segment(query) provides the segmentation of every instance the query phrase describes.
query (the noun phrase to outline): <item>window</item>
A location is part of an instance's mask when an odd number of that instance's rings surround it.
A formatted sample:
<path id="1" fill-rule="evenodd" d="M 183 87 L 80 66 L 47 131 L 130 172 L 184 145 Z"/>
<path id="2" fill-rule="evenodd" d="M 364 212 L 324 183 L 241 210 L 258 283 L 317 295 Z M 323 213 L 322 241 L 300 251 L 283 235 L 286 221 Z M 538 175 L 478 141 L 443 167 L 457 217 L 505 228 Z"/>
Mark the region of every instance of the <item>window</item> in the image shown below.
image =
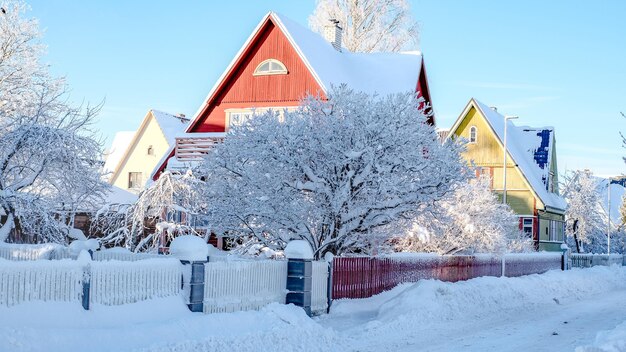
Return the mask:
<path id="1" fill-rule="evenodd" d="M 284 64 L 276 59 L 269 59 L 260 63 L 256 68 L 253 74 L 254 76 L 265 75 L 288 74 L 288 72 Z"/>
<path id="2" fill-rule="evenodd" d="M 564 232 L 565 222 L 556 220 L 550 220 L 549 239 L 549 241 L 556 242 L 562 242 L 564 239 Z"/>
<path id="3" fill-rule="evenodd" d="M 472 126 L 470 129 L 470 133 L 469 140 L 470 143 L 476 143 L 477 139 L 477 128 L 476 126 Z"/>
<path id="4" fill-rule="evenodd" d="M 129 172 L 128 183 L 128 188 L 131 189 L 137 189 L 142 187 L 142 173 L 140 172 Z"/>
<path id="5" fill-rule="evenodd" d="M 534 229 L 533 222 L 533 218 L 522 218 L 522 230 L 525 235 L 530 238 L 533 238 L 533 227 Z"/>
<path id="6" fill-rule="evenodd" d="M 152 156 L 154 156 L 154 150 L 152 145 L 150 145 L 147 150 L 147 155 Z"/>
<path id="7" fill-rule="evenodd" d="M 246 123 L 252 116 L 252 112 L 241 111 L 239 112 L 230 112 L 228 113 L 229 121 L 229 126 L 240 126 Z"/>

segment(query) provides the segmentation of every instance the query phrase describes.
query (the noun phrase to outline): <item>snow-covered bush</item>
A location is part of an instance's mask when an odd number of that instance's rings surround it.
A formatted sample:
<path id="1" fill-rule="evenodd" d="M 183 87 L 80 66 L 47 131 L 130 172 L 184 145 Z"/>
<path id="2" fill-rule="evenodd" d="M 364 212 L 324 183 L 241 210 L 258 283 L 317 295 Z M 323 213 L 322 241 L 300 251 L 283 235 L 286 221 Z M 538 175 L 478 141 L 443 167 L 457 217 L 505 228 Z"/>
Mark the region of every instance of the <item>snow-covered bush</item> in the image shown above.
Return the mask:
<path id="1" fill-rule="evenodd" d="M 412 228 L 405 236 L 392 241 L 396 251 L 434 252 L 442 254 L 473 253 L 494 253 L 526 251 L 532 249 L 532 239 L 525 236 L 519 229 L 519 218 L 507 205 L 502 203 L 492 191 L 490 187 L 490 180 L 488 176 L 482 176 L 477 179 L 473 179 L 457 185 L 455 191 L 443 199 L 435 203 L 430 212 L 418 217 L 414 223 Z"/>
<path id="2" fill-rule="evenodd" d="M 189 171 L 182 175 L 165 172 L 139 195 L 138 201 L 134 205 L 113 208 L 106 206 L 97 213 L 93 222 L 91 231 L 102 234 L 101 242 L 108 246 L 121 244 L 135 251 L 151 250 L 168 243 L 177 236 L 183 234 L 196 234 L 191 221 L 197 219 L 197 215 L 204 211 L 208 199 L 203 197 L 204 182 L 194 176 L 193 172 Z M 157 231 L 152 233 L 146 230 L 148 224 L 155 225 Z"/>
<path id="3" fill-rule="evenodd" d="M 44 47 L 39 42 L 40 34 L 36 20 L 23 18 L 27 6 L 20 1 L 7 0 L 2 3 L 3 11 L 0 15 L 0 215 L 0 242 L 5 242 L 12 230 L 19 236 L 29 235 L 33 241 L 54 242 L 63 243 L 68 232 L 67 222 L 71 223 L 72 216 L 79 205 L 97 201 L 106 190 L 106 184 L 101 180 L 99 170 L 100 164 L 101 146 L 89 128 L 99 108 L 68 106 L 65 82 L 49 75 L 48 66 L 40 62 Z"/>
<path id="4" fill-rule="evenodd" d="M 226 233 L 248 246 L 259 244 L 272 248 L 283 248 L 291 239 L 304 239 L 312 246 L 316 259 L 328 252 L 338 254 L 367 247 L 371 238 L 396 231 L 406 223 L 403 219 L 412 218 L 426 209 L 431 202 L 444 196 L 450 190 L 450 185 L 463 178 L 464 163 L 460 157 L 461 146 L 453 143 L 440 144 L 433 126 L 427 124 L 427 117 L 418 107 L 423 100 L 410 93 L 379 97 L 353 91 L 345 87 L 339 87 L 330 93 L 327 101 L 309 97 L 297 111 L 285 111 L 282 115 L 272 111 L 256 116 L 240 126 L 233 126 L 223 144 L 216 146 L 202 167 L 207 182 L 208 216 L 216 233 Z"/>

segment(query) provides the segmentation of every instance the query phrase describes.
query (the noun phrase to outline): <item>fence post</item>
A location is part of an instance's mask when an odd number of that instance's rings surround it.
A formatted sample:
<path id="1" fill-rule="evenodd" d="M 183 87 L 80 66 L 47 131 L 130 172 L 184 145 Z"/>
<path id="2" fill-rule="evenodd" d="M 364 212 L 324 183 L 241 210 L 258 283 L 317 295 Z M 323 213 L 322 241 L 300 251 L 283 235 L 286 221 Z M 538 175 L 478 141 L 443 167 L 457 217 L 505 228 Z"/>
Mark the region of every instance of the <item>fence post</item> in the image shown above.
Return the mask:
<path id="1" fill-rule="evenodd" d="M 569 248 L 566 243 L 562 243 L 560 247 L 562 251 L 561 270 L 568 270 L 569 268 Z"/>
<path id="2" fill-rule="evenodd" d="M 288 292 L 286 296 L 286 304 L 290 303 L 303 308 L 308 316 L 312 316 L 311 307 L 312 269 L 312 264 L 313 254 L 310 246 L 305 240 L 295 240 L 288 243 L 285 249 L 285 254 L 288 259 L 287 282 L 286 286 Z"/>
<path id="3" fill-rule="evenodd" d="M 83 264 L 82 283 L 82 306 L 84 310 L 90 310 L 90 290 L 91 268 L 90 263 L 92 260 L 91 253 L 85 250 L 81 250 L 76 260 Z"/>
<path id="4" fill-rule="evenodd" d="M 327 288 L 327 313 L 330 313 L 330 309 L 332 304 L 333 280 L 333 269 L 334 257 L 332 253 L 328 252 L 327 252 L 325 256 L 325 260 L 327 261 L 328 265 Z"/>
<path id="5" fill-rule="evenodd" d="M 183 291 L 188 295 L 189 299 L 187 304 L 190 311 L 195 312 L 203 312 L 204 290 L 205 264 L 209 261 L 208 254 L 208 246 L 204 239 L 197 236 L 189 235 L 176 237 L 170 244 L 170 254 L 180 260 L 184 266 L 183 271 Z"/>

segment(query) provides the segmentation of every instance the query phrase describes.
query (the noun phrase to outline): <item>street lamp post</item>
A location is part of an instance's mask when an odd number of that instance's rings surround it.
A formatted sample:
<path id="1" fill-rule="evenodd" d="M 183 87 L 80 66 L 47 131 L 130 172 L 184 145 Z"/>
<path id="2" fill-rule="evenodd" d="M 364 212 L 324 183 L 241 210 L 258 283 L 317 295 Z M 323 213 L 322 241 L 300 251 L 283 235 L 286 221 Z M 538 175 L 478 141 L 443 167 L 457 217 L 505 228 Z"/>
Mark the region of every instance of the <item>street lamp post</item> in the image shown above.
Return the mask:
<path id="1" fill-rule="evenodd" d="M 508 120 L 516 119 L 519 117 L 517 116 L 505 116 L 504 119 L 504 138 L 503 145 L 504 143 L 503 160 L 503 204 L 507 204 L 507 130 Z"/>

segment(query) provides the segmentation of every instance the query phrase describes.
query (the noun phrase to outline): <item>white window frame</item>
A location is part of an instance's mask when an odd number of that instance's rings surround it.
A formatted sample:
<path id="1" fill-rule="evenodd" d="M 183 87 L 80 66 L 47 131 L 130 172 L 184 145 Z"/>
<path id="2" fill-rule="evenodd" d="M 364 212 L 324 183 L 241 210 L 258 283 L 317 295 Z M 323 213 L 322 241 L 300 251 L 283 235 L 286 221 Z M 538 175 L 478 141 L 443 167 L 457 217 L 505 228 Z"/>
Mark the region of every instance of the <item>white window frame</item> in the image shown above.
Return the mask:
<path id="1" fill-rule="evenodd" d="M 530 234 L 530 238 L 533 239 L 534 237 L 535 228 L 534 223 L 534 217 L 520 217 L 522 225 L 522 232 L 525 234 Z M 528 228 L 530 228 L 530 232 L 527 232 L 524 230 Z M 531 221 L 528 224 L 527 221 Z"/>
<path id="2" fill-rule="evenodd" d="M 469 130 L 469 143 L 475 144 L 477 141 L 478 130 L 476 126 L 471 126 Z M 473 133 L 473 137 L 472 135 Z"/>
<path id="3" fill-rule="evenodd" d="M 256 67 L 254 71 L 253 76 L 274 75 L 287 74 L 288 71 L 285 65 L 280 61 L 276 59 L 268 59 L 263 61 Z M 267 63 L 269 69 L 261 71 L 261 67 Z"/>

